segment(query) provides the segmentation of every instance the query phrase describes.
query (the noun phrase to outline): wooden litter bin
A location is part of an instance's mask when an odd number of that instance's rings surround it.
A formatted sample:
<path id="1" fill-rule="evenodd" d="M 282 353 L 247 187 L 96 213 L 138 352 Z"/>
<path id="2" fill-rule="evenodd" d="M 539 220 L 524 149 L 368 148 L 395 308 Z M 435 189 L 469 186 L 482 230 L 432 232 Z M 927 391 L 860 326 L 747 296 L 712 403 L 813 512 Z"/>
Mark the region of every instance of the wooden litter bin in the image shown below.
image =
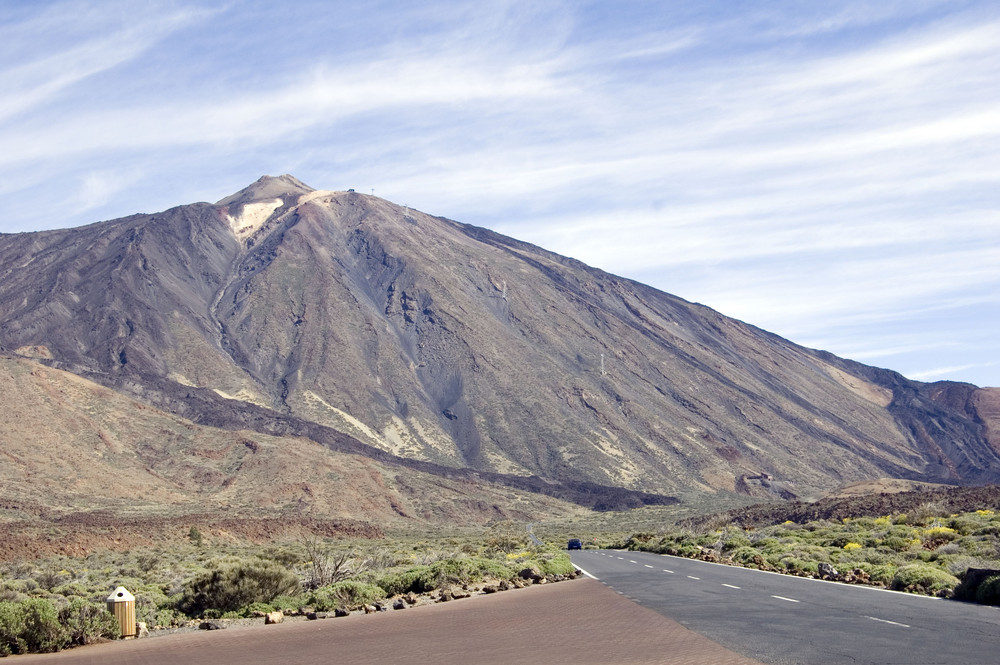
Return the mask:
<path id="1" fill-rule="evenodd" d="M 115 590 L 107 599 L 107 605 L 108 609 L 116 618 L 119 624 L 121 631 L 121 635 L 123 639 L 131 639 L 135 637 L 137 628 L 135 609 L 135 598 L 126 588 L 119 586 Z"/>

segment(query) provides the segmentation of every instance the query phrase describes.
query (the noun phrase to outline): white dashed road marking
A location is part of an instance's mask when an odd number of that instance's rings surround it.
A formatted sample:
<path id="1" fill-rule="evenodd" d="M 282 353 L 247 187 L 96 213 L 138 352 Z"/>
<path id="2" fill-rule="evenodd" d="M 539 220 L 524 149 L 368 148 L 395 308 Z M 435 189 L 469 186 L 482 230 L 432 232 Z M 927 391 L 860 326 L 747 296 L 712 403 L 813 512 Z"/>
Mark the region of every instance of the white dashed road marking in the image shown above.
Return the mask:
<path id="1" fill-rule="evenodd" d="M 866 616 L 865 618 L 882 623 L 893 625 L 906 628 L 910 628 L 911 626 L 904 624 L 888 620 L 878 618 L 874 617 Z"/>
<path id="2" fill-rule="evenodd" d="M 722 586 L 733 589 L 740 589 L 741 587 L 728 584 L 722 584 Z"/>
<path id="3" fill-rule="evenodd" d="M 797 603 L 802 602 L 801 601 L 785 597 L 774 595 L 770 597 L 777 599 L 785 601 L 795 603 Z"/>

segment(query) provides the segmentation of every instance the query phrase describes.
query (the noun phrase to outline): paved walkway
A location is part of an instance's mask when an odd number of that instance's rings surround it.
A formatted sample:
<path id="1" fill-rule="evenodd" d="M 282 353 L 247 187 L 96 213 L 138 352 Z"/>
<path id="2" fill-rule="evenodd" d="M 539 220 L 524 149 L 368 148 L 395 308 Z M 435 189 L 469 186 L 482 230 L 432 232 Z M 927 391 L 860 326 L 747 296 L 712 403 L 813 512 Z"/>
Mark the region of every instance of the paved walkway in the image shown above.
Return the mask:
<path id="1" fill-rule="evenodd" d="M 658 614 L 636 604 L 594 580 L 580 579 L 386 613 L 218 631 L 203 631 L 81 647 L 54 654 L 11 657 L 4 662 L 15 664 L 102 665 L 124 664 L 149 665 L 275 665 L 291 663 L 298 665 L 328 665 L 334 661 L 355 665 L 493 665 L 503 663 L 519 665 L 657 664 L 674 665 L 760 665 L 754 660 L 744 658 Z"/>

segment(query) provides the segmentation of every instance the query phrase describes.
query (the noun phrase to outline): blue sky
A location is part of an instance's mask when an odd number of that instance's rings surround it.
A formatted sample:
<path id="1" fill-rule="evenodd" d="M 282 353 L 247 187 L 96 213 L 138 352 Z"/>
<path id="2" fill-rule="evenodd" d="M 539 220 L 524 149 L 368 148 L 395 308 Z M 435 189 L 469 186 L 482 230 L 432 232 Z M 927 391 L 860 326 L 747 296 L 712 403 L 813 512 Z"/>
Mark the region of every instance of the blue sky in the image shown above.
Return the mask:
<path id="1" fill-rule="evenodd" d="M 216 201 L 267 174 L 290 173 L 317 189 L 356 189 L 431 213 L 487 227 L 700 303 L 803 344 L 926 380 L 950 379 L 1000 387 L 1000 2 L 988 1 L 671 1 L 277 2 L 93 1 L 0 0 L 0 233 L 67 227 L 198 201 Z"/>

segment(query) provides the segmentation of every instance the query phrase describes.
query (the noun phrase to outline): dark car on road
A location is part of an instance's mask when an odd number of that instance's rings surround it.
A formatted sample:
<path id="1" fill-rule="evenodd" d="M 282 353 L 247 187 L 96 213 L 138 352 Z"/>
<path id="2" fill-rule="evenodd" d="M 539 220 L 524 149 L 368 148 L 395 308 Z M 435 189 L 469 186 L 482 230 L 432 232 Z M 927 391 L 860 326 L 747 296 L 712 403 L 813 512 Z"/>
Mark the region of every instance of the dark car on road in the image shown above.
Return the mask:
<path id="1" fill-rule="evenodd" d="M 567 547 L 568 550 L 581 550 L 583 549 L 581 540 L 577 538 L 569 539 Z"/>

